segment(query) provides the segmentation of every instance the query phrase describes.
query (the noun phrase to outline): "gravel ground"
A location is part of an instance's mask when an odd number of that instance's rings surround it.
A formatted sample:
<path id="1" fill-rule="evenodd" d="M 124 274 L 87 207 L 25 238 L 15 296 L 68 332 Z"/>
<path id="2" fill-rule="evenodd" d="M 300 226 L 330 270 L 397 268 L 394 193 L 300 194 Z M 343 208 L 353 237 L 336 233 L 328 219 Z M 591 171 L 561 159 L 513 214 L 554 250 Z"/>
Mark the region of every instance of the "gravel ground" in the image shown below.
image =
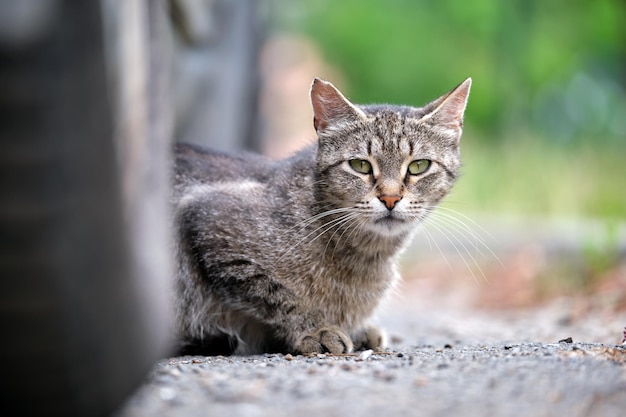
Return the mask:
<path id="1" fill-rule="evenodd" d="M 550 344 L 526 343 L 485 346 L 419 346 L 382 354 L 347 356 L 318 355 L 314 357 L 271 355 L 240 357 L 183 357 L 166 360 L 156 366 L 148 381 L 127 404 L 119 416 L 316 416 L 443 415 L 488 416 L 524 415 L 533 416 L 623 416 L 626 409 L 626 349 L 598 344 L 568 343 Z"/>
<path id="2" fill-rule="evenodd" d="M 621 317 L 590 316 L 578 321 L 567 320 L 563 303 L 521 314 L 497 315 L 465 311 L 417 312 L 402 304 L 392 311 L 382 314 L 381 321 L 389 325 L 392 343 L 388 351 L 381 354 L 365 352 L 349 356 L 319 355 L 312 357 L 273 354 L 239 357 L 177 357 L 164 360 L 156 365 L 144 384 L 118 413 L 118 417 L 163 416 L 336 416 L 357 415 L 363 417 L 417 415 L 440 416 L 501 416 L 514 415 L 543 416 L 623 416 L 626 411 L 626 348 L 609 343 L 581 343 L 579 338 L 601 339 L 608 336 L 619 343 Z M 527 340 L 547 336 L 558 338 L 539 343 Z M 558 341 L 573 336 L 574 342 Z"/>

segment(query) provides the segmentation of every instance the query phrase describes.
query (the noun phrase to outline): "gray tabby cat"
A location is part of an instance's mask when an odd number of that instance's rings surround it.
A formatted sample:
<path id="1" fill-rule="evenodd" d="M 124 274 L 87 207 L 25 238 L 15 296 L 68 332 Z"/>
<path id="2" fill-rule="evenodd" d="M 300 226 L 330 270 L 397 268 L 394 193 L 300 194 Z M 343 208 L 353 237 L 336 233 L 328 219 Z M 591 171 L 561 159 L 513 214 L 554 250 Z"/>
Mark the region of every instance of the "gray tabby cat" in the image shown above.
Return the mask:
<path id="1" fill-rule="evenodd" d="M 285 160 L 273 161 L 257 155 L 224 155 L 188 145 L 177 145 L 175 173 L 175 215 L 177 230 L 176 249 L 178 260 L 176 314 L 182 353 L 202 353 L 211 354 L 277 352 L 306 353 L 320 352 L 345 353 L 358 349 L 381 349 L 385 347 L 384 333 L 367 322 L 398 279 L 397 259 L 420 223 L 450 190 L 459 173 L 459 142 L 471 79 L 466 80 L 450 92 L 421 108 L 384 105 L 357 106 L 348 101 L 331 83 L 315 78 L 310 92 L 318 143 Z"/>

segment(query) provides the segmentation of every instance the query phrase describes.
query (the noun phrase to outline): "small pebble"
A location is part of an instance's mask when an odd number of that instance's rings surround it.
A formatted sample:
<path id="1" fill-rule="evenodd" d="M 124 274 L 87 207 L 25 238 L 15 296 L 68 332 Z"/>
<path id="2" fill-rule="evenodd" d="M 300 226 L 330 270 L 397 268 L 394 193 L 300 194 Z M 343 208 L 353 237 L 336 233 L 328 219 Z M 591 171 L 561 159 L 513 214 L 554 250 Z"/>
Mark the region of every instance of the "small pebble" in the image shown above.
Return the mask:
<path id="1" fill-rule="evenodd" d="M 428 384 L 428 379 L 424 377 L 419 377 L 414 380 L 414 385 L 420 387 L 424 386 Z"/>
<path id="2" fill-rule="evenodd" d="M 285 355 L 284 358 L 284 359 L 288 361 L 291 361 L 295 358 L 290 354 L 289 353 Z"/>
<path id="3" fill-rule="evenodd" d="M 566 343 L 570 344 L 574 342 L 573 341 L 572 337 L 567 337 L 567 338 L 559 340 L 558 344 L 559 343 Z"/>
<path id="4" fill-rule="evenodd" d="M 373 353 L 373 350 L 371 349 L 367 349 L 369 350 L 362 351 L 359 355 L 355 360 L 358 361 L 364 361 L 368 359 Z"/>
<path id="5" fill-rule="evenodd" d="M 351 371 L 354 370 L 354 366 L 347 363 L 343 363 L 340 368 L 343 370 L 347 371 Z"/>
<path id="6" fill-rule="evenodd" d="M 174 399 L 176 395 L 174 389 L 168 387 L 164 387 L 159 390 L 159 395 L 162 400 L 166 401 L 170 401 Z"/>
<path id="7" fill-rule="evenodd" d="M 394 375 L 388 372 L 380 370 L 375 370 L 374 375 L 375 377 L 384 381 L 387 382 L 393 381 L 396 377 Z"/>

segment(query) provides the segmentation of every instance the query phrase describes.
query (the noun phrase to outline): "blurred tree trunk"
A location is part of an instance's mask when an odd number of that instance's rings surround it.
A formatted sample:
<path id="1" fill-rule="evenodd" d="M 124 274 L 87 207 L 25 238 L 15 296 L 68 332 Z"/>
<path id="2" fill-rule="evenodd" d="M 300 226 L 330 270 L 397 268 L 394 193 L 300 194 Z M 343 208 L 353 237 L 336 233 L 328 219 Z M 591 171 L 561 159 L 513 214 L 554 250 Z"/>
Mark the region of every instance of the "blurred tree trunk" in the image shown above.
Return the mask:
<path id="1" fill-rule="evenodd" d="M 175 132 L 176 140 L 206 145 L 216 149 L 232 151 L 242 149 L 261 151 L 259 127 L 258 97 L 259 85 L 258 54 L 264 38 L 264 2 L 259 0 L 171 0 L 174 25 L 175 60 L 174 77 L 177 104 Z"/>
<path id="2" fill-rule="evenodd" d="M 138 295 L 146 309 L 145 314 L 147 319 L 166 324 L 170 315 L 169 304 L 170 280 L 173 275 L 170 239 L 169 193 L 170 185 L 170 147 L 172 143 L 173 116 L 171 72 L 172 58 L 170 36 L 170 22 L 166 0 L 101 0 L 104 14 L 107 55 L 109 90 L 113 113 L 114 135 L 123 201 L 124 228 L 130 247 L 131 255 L 131 271 L 138 288 Z"/>
<path id="3" fill-rule="evenodd" d="M 261 41 L 258 1 L 196 0 L 23 0 L 0 3 L 0 232 L 0 320 L 3 332 L 2 354 L 9 359 L 0 373 L 0 402 L 3 410 L 12 410 L 12 415 L 70 416 L 105 415 L 115 410 L 140 382 L 155 359 L 166 354 L 171 330 L 169 320 L 171 263 L 168 207 L 169 173 L 169 148 L 175 121 L 173 107 L 177 109 L 176 133 L 179 137 L 225 149 L 255 148 L 258 80 L 256 56 Z M 171 5 L 176 24 L 174 29 L 168 12 Z"/>
<path id="4" fill-rule="evenodd" d="M 1 410 L 11 410 L 11 415 L 68 416 L 107 415 L 138 385 L 155 359 L 166 353 L 166 339 L 168 334 L 166 288 L 169 272 L 166 207 L 167 174 L 164 163 L 170 134 L 169 112 L 164 104 L 168 95 L 160 52 L 163 41 L 164 10 L 162 2 L 143 0 L 125 0 L 106 2 L 103 9 L 98 1 L 38 0 L 0 3 L 0 195 L 0 318 L 2 325 L 2 352 L 5 359 L 0 378 Z M 108 7 L 133 13 L 112 19 L 121 19 L 110 34 L 109 44 L 133 38 L 126 55 L 137 54 L 144 66 L 126 69 L 124 59 L 113 65 L 113 94 L 107 87 L 102 11 Z"/>

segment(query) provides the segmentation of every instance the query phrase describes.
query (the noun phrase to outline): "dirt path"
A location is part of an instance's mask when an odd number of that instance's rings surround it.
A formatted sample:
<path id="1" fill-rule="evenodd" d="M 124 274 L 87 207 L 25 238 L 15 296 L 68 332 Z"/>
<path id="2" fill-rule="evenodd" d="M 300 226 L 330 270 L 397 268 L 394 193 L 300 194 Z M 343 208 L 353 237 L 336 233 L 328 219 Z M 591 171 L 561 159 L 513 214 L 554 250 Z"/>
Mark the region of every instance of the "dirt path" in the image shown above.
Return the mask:
<path id="1" fill-rule="evenodd" d="M 119 417 L 162 416 L 354 416 L 366 417 L 416 415 L 441 416 L 499 416 L 516 415 L 549 416 L 623 416 L 626 409 L 626 348 L 617 345 L 624 317 L 616 316 L 589 315 L 583 320 L 568 320 L 566 308 L 562 302 L 540 309 L 502 314 L 428 309 L 428 315 L 403 302 L 383 314 L 380 321 L 389 329 L 392 342 L 389 352 L 382 354 L 343 356 L 290 357 L 277 354 L 243 357 L 172 357 L 157 364 L 145 383 L 119 412 Z M 584 343 L 579 341 L 596 342 L 608 337 L 616 342 Z M 569 337 L 574 343 L 558 342 Z"/>
<path id="2" fill-rule="evenodd" d="M 158 365 L 147 383 L 127 405 L 120 416 L 331 416 L 430 415 L 499 416 L 514 415 L 623 416 L 626 405 L 625 349 L 600 345 L 563 343 L 559 344 L 503 344 L 492 346 L 413 347 L 382 355 L 341 357 L 320 355 L 312 358 L 275 355 L 229 358 L 220 357 L 212 358 L 197 357 L 173 358 Z"/>

